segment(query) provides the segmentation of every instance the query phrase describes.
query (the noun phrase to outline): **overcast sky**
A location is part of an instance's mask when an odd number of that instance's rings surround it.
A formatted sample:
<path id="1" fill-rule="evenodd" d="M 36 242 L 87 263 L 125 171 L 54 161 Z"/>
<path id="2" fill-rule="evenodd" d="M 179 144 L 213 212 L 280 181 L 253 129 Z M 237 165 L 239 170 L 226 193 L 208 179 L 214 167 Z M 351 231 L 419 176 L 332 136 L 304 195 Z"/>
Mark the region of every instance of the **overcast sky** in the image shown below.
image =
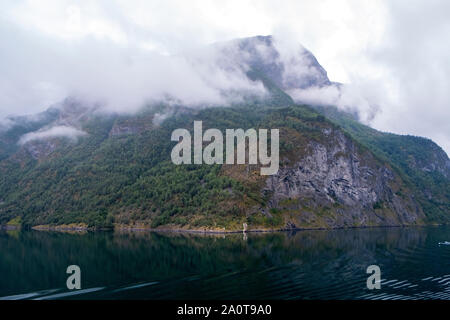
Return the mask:
<path id="1" fill-rule="evenodd" d="M 174 92 L 190 102 L 219 99 L 215 87 L 237 85 L 254 90 L 260 90 L 255 84 L 239 82 L 237 74 L 232 77 L 217 75 L 215 84 L 204 87 L 204 74 L 192 70 L 182 61 L 168 62 L 165 57 L 211 43 L 241 37 L 272 34 L 282 39 L 302 44 L 314 54 L 328 73 L 330 80 L 347 83 L 378 104 L 379 109 L 370 125 L 378 129 L 403 134 L 411 134 L 429 137 L 450 153 L 450 0 L 402 1 L 396 0 L 258 1 L 147 1 L 113 0 L 95 1 L 53 0 L 27 1 L 14 0 L 0 2 L 0 118 L 10 114 L 28 114 L 40 111 L 68 95 L 84 90 L 95 96 L 98 90 L 100 97 L 113 97 L 117 104 L 138 103 L 130 97 L 138 97 L 150 85 L 157 94 L 159 88 L 172 85 Z M 192 79 L 187 83 L 179 74 L 181 70 Z M 170 75 L 161 79 L 161 73 Z M 187 85 L 189 90 L 179 91 Z"/>

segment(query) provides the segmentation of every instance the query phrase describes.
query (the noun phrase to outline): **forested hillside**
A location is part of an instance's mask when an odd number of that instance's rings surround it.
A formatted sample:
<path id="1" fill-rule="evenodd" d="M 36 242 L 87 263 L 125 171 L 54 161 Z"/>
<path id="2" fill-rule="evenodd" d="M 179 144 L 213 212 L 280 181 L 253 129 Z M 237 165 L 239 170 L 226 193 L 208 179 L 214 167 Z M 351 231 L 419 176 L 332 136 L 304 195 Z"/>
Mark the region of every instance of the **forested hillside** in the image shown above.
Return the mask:
<path id="1" fill-rule="evenodd" d="M 166 103 L 147 105 L 138 112 L 128 114 L 102 113 L 72 97 L 36 116 L 10 119 L 11 125 L 0 129 L 0 224 L 21 225 L 25 227 L 74 224 L 97 228 L 128 227 L 202 229 L 222 231 L 241 230 L 245 222 L 250 229 L 326 228 L 412 225 L 432 223 L 448 223 L 450 219 L 450 161 L 442 149 L 428 139 L 379 132 L 358 122 L 355 116 L 332 107 L 318 107 L 294 103 L 285 90 L 313 86 L 332 85 L 323 69 L 307 50 L 296 63 L 307 63 L 316 76 L 292 75 L 287 80 L 280 77 L 288 66 L 280 64 L 269 37 L 261 37 L 256 39 L 268 47 L 269 55 L 260 56 L 250 40 L 239 42 L 239 48 L 246 52 L 247 77 L 253 81 L 261 81 L 268 93 L 265 97 L 243 96 L 242 101 L 230 105 L 191 107 L 182 104 Z M 171 141 L 171 132 L 179 127 L 193 131 L 193 121 L 203 121 L 203 130 L 214 128 L 220 129 L 280 129 L 280 169 L 275 176 L 260 176 L 259 165 L 173 165 L 169 154 L 176 143 Z M 45 136 L 46 131 L 55 129 L 73 133 L 71 137 Z"/>

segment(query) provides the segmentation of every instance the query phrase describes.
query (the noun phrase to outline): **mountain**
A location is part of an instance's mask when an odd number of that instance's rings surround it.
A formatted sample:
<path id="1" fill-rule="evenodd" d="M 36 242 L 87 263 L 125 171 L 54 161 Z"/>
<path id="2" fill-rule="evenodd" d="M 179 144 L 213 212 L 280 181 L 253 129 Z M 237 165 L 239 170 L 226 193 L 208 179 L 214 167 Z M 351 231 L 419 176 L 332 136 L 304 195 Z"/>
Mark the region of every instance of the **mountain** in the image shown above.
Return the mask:
<path id="1" fill-rule="evenodd" d="M 223 51 L 225 56 L 231 56 L 233 60 L 249 66 L 253 72 L 263 73 L 269 79 L 279 88 L 285 91 L 293 89 L 303 89 L 316 86 L 327 86 L 332 84 L 328 78 L 327 73 L 310 51 L 300 45 L 292 52 L 289 50 L 281 50 L 277 48 L 276 42 L 272 36 L 256 36 L 256 37 L 240 39 L 218 44 L 218 48 Z"/>
<path id="2" fill-rule="evenodd" d="M 129 227 L 240 231 L 246 222 L 249 229 L 325 228 L 418 225 L 450 222 L 450 161 L 444 151 L 429 139 L 379 132 L 358 122 L 355 116 L 332 107 L 309 106 L 295 103 L 288 94 L 288 90 L 334 85 L 313 55 L 301 46 L 295 55 L 286 55 L 271 36 L 240 39 L 214 45 L 226 61 L 218 61 L 227 67 L 230 59 L 243 70 L 249 79 L 262 82 L 269 94 L 263 98 L 247 97 L 241 102 L 226 106 L 193 108 L 182 104 L 166 103 L 145 106 L 135 114 L 103 113 L 75 98 L 69 98 L 36 116 L 11 118 L 7 127 L 0 129 L 0 224 L 21 223 L 24 227 L 58 225 L 72 225 L 95 227 Z M 259 165 L 173 165 L 169 154 L 176 143 L 171 141 L 171 133 L 177 128 L 185 128 L 192 132 L 194 120 L 203 120 L 203 129 L 216 128 L 223 132 L 228 128 L 278 128 L 280 132 L 280 169 L 274 176 L 260 176 Z"/>
<path id="3" fill-rule="evenodd" d="M 408 135 L 398 135 L 390 133 L 381 132 L 359 123 L 355 117 L 332 106 L 325 107 L 321 106 L 314 107 L 329 119 L 343 128 L 355 139 L 361 143 L 367 146 L 380 158 L 391 163 L 397 172 L 409 184 L 421 205 L 429 215 L 431 219 L 437 222 L 445 220 L 450 210 L 449 204 L 450 194 L 449 182 L 450 176 L 450 161 L 446 153 L 439 146 L 429 139 Z"/>

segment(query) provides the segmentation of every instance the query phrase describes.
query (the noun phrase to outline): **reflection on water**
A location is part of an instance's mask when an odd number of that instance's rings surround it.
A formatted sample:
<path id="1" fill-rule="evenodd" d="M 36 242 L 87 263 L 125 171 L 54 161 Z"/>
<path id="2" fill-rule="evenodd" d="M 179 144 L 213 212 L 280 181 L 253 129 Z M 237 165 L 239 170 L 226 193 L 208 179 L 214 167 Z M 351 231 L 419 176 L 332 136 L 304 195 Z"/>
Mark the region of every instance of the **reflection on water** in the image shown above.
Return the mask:
<path id="1" fill-rule="evenodd" d="M 450 227 L 435 227 L 431 228 L 389 228 L 322 231 L 302 231 L 291 233 L 263 233 L 216 235 L 141 232 L 129 233 L 110 233 L 106 232 L 79 234 L 31 231 L 0 232 L 0 297 L 13 299 L 252 299 L 450 299 L 450 246 L 438 244 L 450 240 Z M 80 266 L 82 291 L 69 291 L 66 287 L 66 267 L 73 264 Z M 382 274 L 381 290 L 367 290 L 366 285 L 366 268 L 373 264 L 380 266 Z"/>

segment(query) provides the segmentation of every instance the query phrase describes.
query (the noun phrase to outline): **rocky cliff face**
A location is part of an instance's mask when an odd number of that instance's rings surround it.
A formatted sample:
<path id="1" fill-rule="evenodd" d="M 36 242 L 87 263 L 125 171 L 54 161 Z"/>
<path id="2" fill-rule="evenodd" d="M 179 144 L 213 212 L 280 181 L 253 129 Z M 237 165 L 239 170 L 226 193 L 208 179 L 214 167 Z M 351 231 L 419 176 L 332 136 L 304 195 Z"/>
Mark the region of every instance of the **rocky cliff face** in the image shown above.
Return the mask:
<path id="1" fill-rule="evenodd" d="M 339 130 L 331 129 L 326 129 L 323 134 L 328 138 L 327 143 L 311 142 L 307 146 L 305 154 L 292 163 L 280 169 L 277 175 L 269 177 L 263 192 L 272 194 L 270 202 L 271 206 L 294 214 L 290 220 L 289 226 L 339 227 L 385 225 L 409 225 L 423 222 L 425 216 L 413 199 L 407 195 L 404 195 L 398 186 L 399 182 L 392 169 L 379 162 L 369 152 L 364 152 L 349 138 Z M 323 213 L 317 215 L 318 211 Z"/>
<path id="2" fill-rule="evenodd" d="M 323 228 L 412 225 L 430 222 L 449 223 L 448 184 L 450 161 L 441 148 L 426 139 L 382 133 L 370 128 L 345 121 L 332 123 L 312 108 L 296 104 L 283 90 L 331 84 L 325 71 L 310 52 L 300 47 L 297 56 L 286 57 L 271 37 L 254 37 L 223 44 L 222 49 L 236 64 L 251 68 L 276 89 L 269 92 L 284 93 L 264 102 L 248 99 L 238 106 L 196 109 L 175 105 L 150 106 L 138 114 L 122 115 L 101 115 L 95 112 L 95 107 L 87 107 L 75 99 L 68 99 L 38 116 L 11 119 L 12 126 L 0 130 L 0 223 L 5 223 L 19 214 L 28 225 L 83 223 L 96 226 L 110 226 L 115 223 L 194 228 L 222 228 L 239 231 L 244 222 L 251 228 Z M 220 170 L 210 166 L 174 166 L 170 160 L 171 143 L 170 134 L 176 128 L 191 128 L 194 120 L 203 120 L 211 128 L 280 128 L 280 169 L 275 176 L 260 176 L 252 166 L 238 165 L 221 166 Z M 66 144 L 67 136 L 47 136 L 21 144 L 17 142 L 27 133 L 38 133 L 57 126 L 70 127 L 86 133 L 82 138 Z M 421 173 L 421 186 L 410 168 Z M 443 178 L 435 181 L 429 177 L 442 173 Z M 421 192 L 426 192 L 426 199 L 419 199 Z"/>
<path id="3" fill-rule="evenodd" d="M 422 145 L 422 153 L 427 156 L 418 157 L 420 156 L 411 155 L 408 157 L 407 162 L 410 168 L 420 170 L 427 173 L 437 172 L 441 174 L 446 178 L 450 178 L 450 160 L 445 152 L 436 144 L 430 140 L 418 137 L 407 137 L 408 140 L 412 139 L 419 140 Z"/>
<path id="4" fill-rule="evenodd" d="M 34 159 L 39 160 L 44 159 L 47 157 L 57 148 L 58 142 L 55 138 L 51 140 L 38 141 L 27 143 L 24 147 Z"/>

